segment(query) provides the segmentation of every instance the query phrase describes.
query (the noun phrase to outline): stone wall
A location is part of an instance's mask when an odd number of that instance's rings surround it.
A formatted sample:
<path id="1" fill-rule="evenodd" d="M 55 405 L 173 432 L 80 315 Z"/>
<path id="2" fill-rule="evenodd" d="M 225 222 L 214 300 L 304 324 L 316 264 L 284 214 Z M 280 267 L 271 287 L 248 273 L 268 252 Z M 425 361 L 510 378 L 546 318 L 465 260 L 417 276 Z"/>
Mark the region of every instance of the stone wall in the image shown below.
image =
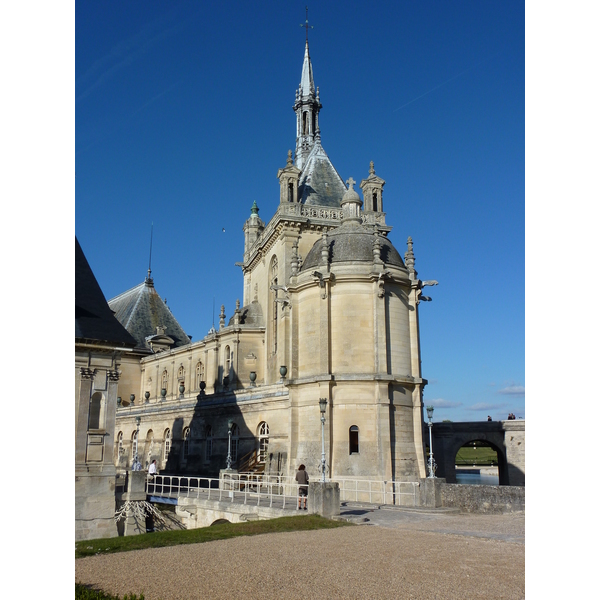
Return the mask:
<path id="1" fill-rule="evenodd" d="M 475 513 L 511 513 L 525 510 L 525 488 L 521 486 L 503 486 L 452 484 L 446 483 L 444 479 L 437 478 L 435 479 L 421 479 L 420 484 L 420 506 L 428 508 L 453 508 L 458 509 L 462 512 Z"/>

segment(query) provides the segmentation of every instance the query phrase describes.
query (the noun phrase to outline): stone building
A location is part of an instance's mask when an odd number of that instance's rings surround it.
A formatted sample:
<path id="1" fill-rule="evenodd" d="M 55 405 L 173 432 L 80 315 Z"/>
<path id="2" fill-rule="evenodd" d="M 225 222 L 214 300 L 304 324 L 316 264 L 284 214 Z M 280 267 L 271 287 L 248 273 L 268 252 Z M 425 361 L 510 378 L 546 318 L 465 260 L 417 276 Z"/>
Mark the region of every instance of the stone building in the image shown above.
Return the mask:
<path id="1" fill-rule="evenodd" d="M 280 189 L 278 210 L 265 225 L 255 201 L 244 227 L 243 286 L 242 298 L 228 321 L 222 305 L 218 329 L 212 328 L 202 340 L 191 342 L 157 294 L 149 274 L 145 282 L 108 302 L 119 320 L 136 339 L 136 348 L 121 361 L 114 456 L 116 465 L 127 468 L 137 451 L 144 467 L 155 457 L 162 471 L 216 476 L 225 465 L 231 426 L 231 458 L 235 469 L 292 475 L 300 462 L 316 478 L 321 458 L 320 398 L 326 399 L 325 441 L 328 477 L 412 482 L 426 476 L 423 437 L 422 393 L 426 382 L 421 375 L 418 311 L 423 286 L 436 283 L 418 280 L 411 237 L 403 259 L 389 239 L 383 204 L 384 180 L 377 176 L 372 162 L 360 185 L 362 201 L 351 177 L 344 183 L 322 146 L 319 114 L 322 104 L 314 81 L 307 40 L 300 84 L 295 94 L 296 147 L 278 173 Z"/>
<path id="2" fill-rule="evenodd" d="M 76 297 L 75 302 L 75 477 L 76 539 L 88 539 L 117 536 L 117 529 L 113 519 L 115 510 L 115 478 L 116 472 L 113 454 L 118 384 L 121 358 L 135 347 L 135 341 L 114 316 L 105 299 L 77 240 L 75 246 Z"/>

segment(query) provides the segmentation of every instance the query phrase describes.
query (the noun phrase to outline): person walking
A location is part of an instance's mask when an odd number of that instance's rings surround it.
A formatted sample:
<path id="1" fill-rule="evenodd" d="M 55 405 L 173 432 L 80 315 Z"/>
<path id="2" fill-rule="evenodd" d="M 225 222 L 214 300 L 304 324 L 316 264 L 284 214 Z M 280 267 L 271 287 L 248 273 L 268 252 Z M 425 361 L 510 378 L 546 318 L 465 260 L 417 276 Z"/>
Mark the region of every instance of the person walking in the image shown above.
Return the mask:
<path id="1" fill-rule="evenodd" d="M 150 465 L 148 470 L 148 474 L 149 478 L 153 479 L 157 474 L 157 472 L 156 459 L 154 459 Z"/>
<path id="2" fill-rule="evenodd" d="M 309 478 L 308 474 L 305 469 L 305 465 L 301 464 L 298 468 L 296 475 L 296 480 L 298 484 L 300 484 L 298 491 L 298 511 L 302 508 L 303 503 L 303 510 L 308 510 L 306 505 L 307 501 L 308 489 Z"/>

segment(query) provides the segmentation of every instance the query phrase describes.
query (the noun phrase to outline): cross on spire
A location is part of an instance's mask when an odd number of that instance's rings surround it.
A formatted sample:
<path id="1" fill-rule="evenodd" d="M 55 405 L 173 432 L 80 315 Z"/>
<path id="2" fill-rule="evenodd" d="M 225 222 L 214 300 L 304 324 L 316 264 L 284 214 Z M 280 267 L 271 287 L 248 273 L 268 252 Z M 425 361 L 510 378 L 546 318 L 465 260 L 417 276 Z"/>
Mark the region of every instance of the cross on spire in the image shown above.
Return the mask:
<path id="1" fill-rule="evenodd" d="M 348 184 L 349 188 L 353 190 L 353 187 L 356 182 L 351 176 L 346 182 Z"/>
<path id="2" fill-rule="evenodd" d="M 304 24 L 300 24 L 301 27 L 305 27 L 306 31 L 306 42 L 308 42 L 308 29 L 311 28 L 315 28 L 311 25 L 309 25 L 308 16 L 308 8 L 306 5 L 306 20 Z"/>

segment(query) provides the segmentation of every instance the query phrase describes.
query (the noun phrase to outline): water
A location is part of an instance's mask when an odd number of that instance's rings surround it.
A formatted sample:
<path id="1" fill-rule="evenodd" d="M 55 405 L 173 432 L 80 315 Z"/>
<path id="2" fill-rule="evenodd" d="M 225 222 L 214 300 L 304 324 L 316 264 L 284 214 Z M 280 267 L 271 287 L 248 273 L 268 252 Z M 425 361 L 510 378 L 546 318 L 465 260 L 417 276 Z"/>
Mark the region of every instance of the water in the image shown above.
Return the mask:
<path id="1" fill-rule="evenodd" d="M 477 471 L 473 472 L 456 472 L 456 479 L 458 484 L 485 485 L 499 485 L 499 476 L 496 474 L 483 474 Z"/>

